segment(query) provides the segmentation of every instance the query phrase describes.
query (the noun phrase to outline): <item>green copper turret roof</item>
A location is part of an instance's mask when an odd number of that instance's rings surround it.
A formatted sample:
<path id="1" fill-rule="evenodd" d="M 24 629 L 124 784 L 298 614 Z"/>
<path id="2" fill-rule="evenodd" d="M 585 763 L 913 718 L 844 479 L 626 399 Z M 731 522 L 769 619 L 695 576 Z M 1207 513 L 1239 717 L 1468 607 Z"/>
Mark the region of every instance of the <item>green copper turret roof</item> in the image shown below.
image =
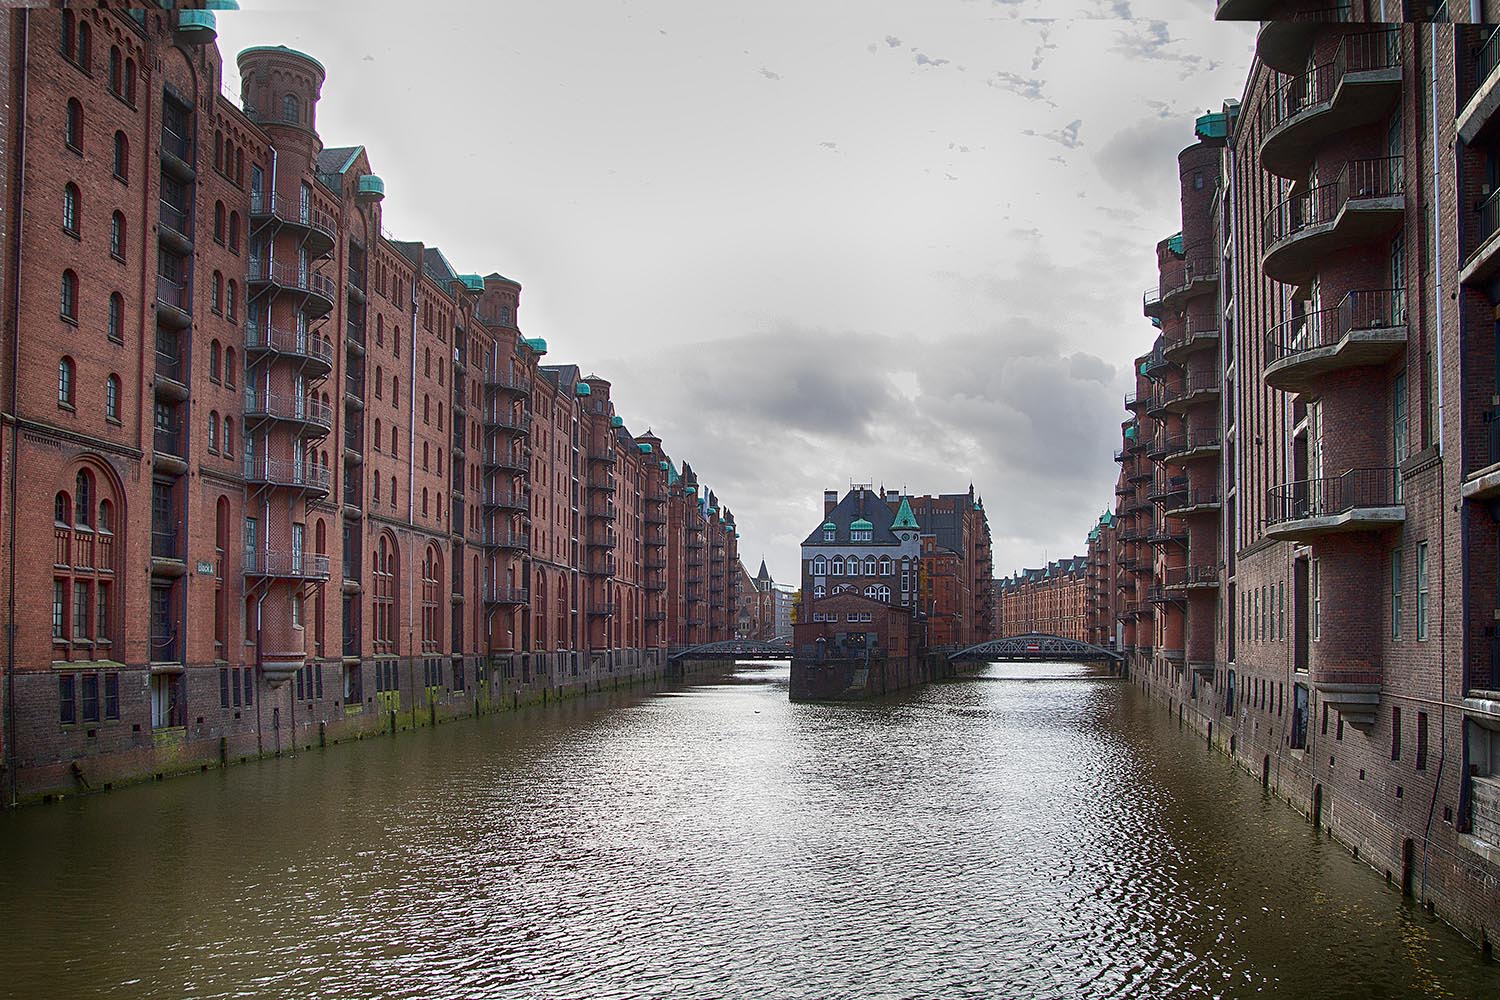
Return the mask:
<path id="1" fill-rule="evenodd" d="M 851 530 L 873 530 L 873 524 L 869 521 L 863 518 L 859 518 L 850 523 Z"/>
<path id="2" fill-rule="evenodd" d="M 901 528 L 917 529 L 918 525 L 915 518 L 907 497 L 903 497 L 892 525 L 892 529 Z"/>

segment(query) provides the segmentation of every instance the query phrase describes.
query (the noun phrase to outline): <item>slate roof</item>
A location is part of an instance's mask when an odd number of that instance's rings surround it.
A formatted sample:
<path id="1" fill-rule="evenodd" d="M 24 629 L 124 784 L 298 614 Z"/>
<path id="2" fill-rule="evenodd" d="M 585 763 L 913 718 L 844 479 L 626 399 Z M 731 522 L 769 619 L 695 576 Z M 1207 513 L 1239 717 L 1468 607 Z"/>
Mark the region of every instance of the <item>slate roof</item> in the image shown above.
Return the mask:
<path id="1" fill-rule="evenodd" d="M 824 541 L 824 523 L 832 523 L 835 527 L 835 543 L 851 543 L 850 530 L 851 523 L 862 518 L 871 524 L 871 541 L 857 543 L 862 545 L 873 544 L 900 545 L 901 541 L 892 529 L 896 514 L 876 491 L 866 488 L 854 488 L 849 492 L 804 540 L 803 545 L 833 544 Z"/>
<path id="2" fill-rule="evenodd" d="M 326 174 L 342 174 L 348 170 L 364 147 L 360 146 L 326 147 L 317 154 L 315 165 L 318 172 Z"/>

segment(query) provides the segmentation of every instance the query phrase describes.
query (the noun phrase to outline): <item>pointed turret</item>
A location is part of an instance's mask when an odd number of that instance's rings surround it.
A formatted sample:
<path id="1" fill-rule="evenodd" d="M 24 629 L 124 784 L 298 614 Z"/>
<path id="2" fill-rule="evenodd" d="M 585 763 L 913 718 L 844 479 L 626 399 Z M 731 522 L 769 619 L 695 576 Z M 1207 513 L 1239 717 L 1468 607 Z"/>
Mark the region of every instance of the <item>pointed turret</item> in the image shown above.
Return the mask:
<path id="1" fill-rule="evenodd" d="M 903 496 L 895 518 L 892 524 L 893 529 L 905 528 L 920 530 L 907 497 Z"/>

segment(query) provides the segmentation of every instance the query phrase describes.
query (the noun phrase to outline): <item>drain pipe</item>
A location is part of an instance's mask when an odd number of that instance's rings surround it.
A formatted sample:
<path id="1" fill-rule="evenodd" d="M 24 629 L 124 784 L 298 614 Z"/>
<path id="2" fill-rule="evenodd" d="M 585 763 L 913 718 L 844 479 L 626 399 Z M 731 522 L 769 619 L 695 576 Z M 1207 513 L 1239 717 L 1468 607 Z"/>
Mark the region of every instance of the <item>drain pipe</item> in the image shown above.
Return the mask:
<path id="1" fill-rule="evenodd" d="M 9 486 L 7 536 L 7 607 L 4 700 L 4 724 L 5 800 L 10 807 L 17 804 L 15 678 L 16 658 L 16 562 L 18 466 L 16 460 L 19 438 L 17 406 L 20 308 L 18 289 L 23 257 L 23 211 L 25 178 L 29 71 L 29 9 L 20 9 L 21 22 L 20 83 L 16 111 L 17 131 L 15 165 L 15 192 L 11 205 L 13 231 L 12 264 L 13 287 L 7 290 L 13 302 L 9 338 L 10 367 L 7 404 L 10 423 Z"/>

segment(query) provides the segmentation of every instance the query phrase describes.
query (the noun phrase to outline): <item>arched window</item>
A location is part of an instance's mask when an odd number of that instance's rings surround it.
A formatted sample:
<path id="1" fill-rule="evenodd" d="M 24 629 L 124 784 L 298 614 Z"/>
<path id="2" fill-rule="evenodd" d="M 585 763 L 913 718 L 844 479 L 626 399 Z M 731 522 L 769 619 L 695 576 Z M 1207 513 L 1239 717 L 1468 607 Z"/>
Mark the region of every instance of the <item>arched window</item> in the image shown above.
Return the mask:
<path id="1" fill-rule="evenodd" d="M 221 369 L 222 353 L 221 344 L 217 339 L 213 339 L 210 344 L 209 361 L 209 377 L 212 382 L 217 383 L 221 381 Z"/>
<path id="2" fill-rule="evenodd" d="M 399 593 L 399 554 L 394 540 L 389 532 L 383 532 L 378 538 L 374 553 L 373 582 L 372 592 L 374 621 L 373 638 L 376 651 L 382 653 L 392 653 L 395 647 L 397 624 L 397 601 Z"/>
<path id="3" fill-rule="evenodd" d="M 236 356 L 234 348 L 230 347 L 225 350 L 224 371 L 224 383 L 228 388 L 233 389 L 236 383 Z"/>
<path id="4" fill-rule="evenodd" d="M 238 287 L 235 280 L 231 279 L 227 282 L 227 289 L 225 306 L 226 318 L 233 323 L 237 318 Z"/>
<path id="5" fill-rule="evenodd" d="M 113 422 L 119 422 L 119 403 L 120 381 L 119 377 L 113 373 L 106 378 L 105 395 L 105 415 L 107 420 Z"/>
<path id="6" fill-rule="evenodd" d="M 424 393 L 423 398 L 423 421 L 424 425 L 429 424 L 431 415 L 430 402 L 430 397 Z"/>
<path id="7" fill-rule="evenodd" d="M 393 375 L 392 379 L 391 402 L 395 405 L 399 405 L 399 376 Z"/>
<path id="8" fill-rule="evenodd" d="M 120 49 L 116 46 L 111 46 L 108 58 L 108 85 L 112 93 L 119 95 L 123 95 L 123 80 L 124 72 L 122 55 Z"/>
<path id="9" fill-rule="evenodd" d="M 390 476 L 389 504 L 391 508 L 395 508 L 397 504 L 397 485 L 395 476 Z"/>
<path id="10" fill-rule="evenodd" d="M 60 491 L 55 495 L 54 512 L 54 519 L 56 524 L 63 525 L 71 525 L 72 517 L 72 500 L 66 492 Z"/>
<path id="11" fill-rule="evenodd" d="M 82 21 L 78 24 L 77 37 L 76 64 L 86 72 L 91 72 L 91 52 L 92 30 L 90 24 L 86 21 Z"/>
<path id="12" fill-rule="evenodd" d="M 117 291 L 109 296 L 107 327 L 107 338 L 116 342 L 123 342 L 123 313 L 124 307 L 123 298 Z"/>
<path id="13" fill-rule="evenodd" d="M 65 185 L 63 201 L 62 223 L 65 231 L 74 236 L 78 236 L 80 231 L 81 194 L 78 186 L 70 182 Z"/>
<path id="14" fill-rule="evenodd" d="M 382 425 L 380 419 L 376 418 L 374 424 L 374 433 L 373 437 L 374 443 L 374 451 L 378 453 L 382 450 Z M 377 480 L 376 491 L 376 497 L 378 501 L 379 488 Z"/>
<path id="15" fill-rule="evenodd" d="M 61 53 L 70 60 L 76 59 L 76 19 L 74 13 L 70 10 L 65 10 L 63 16 L 61 42 Z"/>
<path id="16" fill-rule="evenodd" d="M 215 270 L 212 277 L 211 298 L 211 310 L 215 313 L 222 313 L 223 307 L 223 276 L 220 271 Z"/>
<path id="17" fill-rule="evenodd" d="M 431 377 L 431 352 L 430 348 L 424 348 L 424 376 Z"/>
<path id="18" fill-rule="evenodd" d="M 422 491 L 421 508 L 422 517 L 428 516 L 428 502 L 429 496 L 427 487 L 423 487 Z"/>
<path id="19" fill-rule="evenodd" d="M 381 478 L 378 474 L 372 477 L 373 481 L 372 484 L 373 502 L 377 504 L 381 501 Z"/>
<path id="20" fill-rule="evenodd" d="M 105 534 L 112 533 L 114 521 L 112 501 L 104 499 L 99 502 L 97 525 L 95 525 L 96 531 Z"/>
<path id="21" fill-rule="evenodd" d="M 823 598 L 826 594 L 826 589 L 824 584 L 815 584 L 813 590 L 813 596 L 816 598 Z"/>
<path id="22" fill-rule="evenodd" d="M 59 360 L 58 371 L 58 403 L 60 407 L 72 408 L 74 404 L 74 381 L 75 365 L 71 358 L 65 356 Z"/>
<path id="23" fill-rule="evenodd" d="M 232 417 L 226 415 L 223 420 L 222 449 L 224 456 L 230 458 L 234 457 L 234 422 Z"/>
<path id="24" fill-rule="evenodd" d="M 444 462 L 443 449 L 439 446 L 436 450 L 436 471 L 441 476 L 444 472 Z M 439 508 L 441 511 L 441 493 L 439 496 Z"/>
<path id="25" fill-rule="evenodd" d="M 136 67 L 133 58 L 127 58 L 125 64 L 124 87 L 124 96 L 127 103 L 134 106 L 136 94 Z"/>
<path id="26" fill-rule="evenodd" d="M 112 213 L 110 236 L 110 253 L 115 259 L 123 262 L 125 258 L 126 222 L 124 215 L 118 210 Z"/>
<path id="27" fill-rule="evenodd" d="M 878 560 L 873 556 L 867 556 L 864 562 L 864 575 L 869 576 L 873 576 L 877 575 L 878 569 Z"/>
<path id="28" fill-rule="evenodd" d="M 75 152 L 82 153 L 83 131 L 83 112 L 81 103 L 75 98 L 70 98 L 67 105 L 65 139 L 66 145 Z"/>
<path id="29" fill-rule="evenodd" d="M 830 562 L 830 568 L 829 575 L 834 576 L 844 576 L 845 564 L 842 556 L 834 556 Z"/>
<path id="30" fill-rule="evenodd" d="M 226 140 L 224 156 L 224 170 L 227 176 L 232 174 L 232 162 L 235 150 L 235 146 L 232 140 Z"/>
<path id="31" fill-rule="evenodd" d="M 242 149 L 237 149 L 235 153 L 235 183 L 243 188 L 244 182 L 244 158 Z"/>
<path id="32" fill-rule="evenodd" d="M 437 405 L 437 426 L 440 431 L 444 429 L 444 419 L 443 404 L 440 400 Z"/>
<path id="33" fill-rule="evenodd" d="M 238 254 L 239 250 L 240 226 L 240 218 L 238 212 L 230 212 L 228 230 L 228 246 L 231 252 Z"/>
<path id="34" fill-rule="evenodd" d="M 213 223 L 213 240 L 222 245 L 225 241 L 226 210 L 223 201 L 216 201 L 214 208 Z"/>
<path id="35" fill-rule="evenodd" d="M 384 347 L 384 330 L 383 315 L 377 315 L 376 334 L 376 345 L 380 347 Z"/>
<path id="36" fill-rule="evenodd" d="M 293 124 L 300 124 L 300 102 L 296 96 L 291 94 L 287 94 L 282 97 L 281 108 L 282 122 Z"/>
<path id="37" fill-rule="evenodd" d="M 827 560 L 822 556 L 818 556 L 813 560 L 812 573 L 815 576 L 827 576 Z"/>
<path id="38" fill-rule="evenodd" d="M 383 399 L 383 389 L 384 375 L 382 367 L 377 365 L 375 381 L 375 399 Z"/>
<path id="39" fill-rule="evenodd" d="M 91 527 L 93 521 L 94 481 L 92 474 L 87 469 L 80 469 L 75 477 L 75 485 L 74 498 L 75 503 L 74 522 L 74 527 Z"/>
<path id="40" fill-rule="evenodd" d="M 423 471 L 425 472 L 429 470 L 429 443 L 425 440 L 422 445 L 422 463 Z"/>
<path id="41" fill-rule="evenodd" d="M 389 453 L 394 458 L 399 458 L 398 447 L 398 440 L 397 433 L 398 429 L 394 424 L 390 430 L 390 446 Z"/>
<path id="42" fill-rule="evenodd" d="M 224 163 L 224 140 L 222 130 L 216 130 L 214 136 L 214 161 L 215 169 L 222 171 Z"/>
<path id="43" fill-rule="evenodd" d="M 884 576 L 891 576 L 893 573 L 893 561 L 887 556 L 882 556 L 879 561 L 879 575 Z"/>
<path id="44" fill-rule="evenodd" d="M 208 438 L 207 445 L 209 452 L 218 454 L 219 432 L 219 417 L 217 411 L 210 411 L 208 422 Z"/>
<path id="45" fill-rule="evenodd" d="M 129 145 L 128 138 L 123 131 L 117 131 L 114 137 L 113 174 L 119 180 L 128 182 L 129 162 Z"/>

